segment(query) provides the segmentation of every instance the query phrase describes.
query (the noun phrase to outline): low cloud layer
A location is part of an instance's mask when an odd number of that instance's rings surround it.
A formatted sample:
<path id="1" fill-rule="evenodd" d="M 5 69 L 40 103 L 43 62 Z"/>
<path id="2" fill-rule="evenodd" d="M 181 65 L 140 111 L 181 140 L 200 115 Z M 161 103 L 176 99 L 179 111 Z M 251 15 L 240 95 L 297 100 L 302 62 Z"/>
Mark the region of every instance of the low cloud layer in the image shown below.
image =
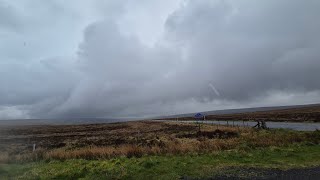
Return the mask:
<path id="1" fill-rule="evenodd" d="M 320 22 L 316 19 L 320 18 L 320 2 L 316 1 L 285 0 L 241 1 L 232 0 L 224 1 L 207 0 L 201 1 L 181 0 L 171 1 L 141 1 L 135 3 L 124 0 L 122 1 L 108 1 L 102 4 L 98 1 L 82 4 L 71 1 L 67 3 L 60 1 L 36 2 L 31 4 L 26 1 L 17 2 L 7 1 L 0 1 L 0 59 L 0 119 L 76 117 L 142 117 L 228 108 L 315 103 L 320 102 L 320 84 L 317 79 L 320 75 Z"/>

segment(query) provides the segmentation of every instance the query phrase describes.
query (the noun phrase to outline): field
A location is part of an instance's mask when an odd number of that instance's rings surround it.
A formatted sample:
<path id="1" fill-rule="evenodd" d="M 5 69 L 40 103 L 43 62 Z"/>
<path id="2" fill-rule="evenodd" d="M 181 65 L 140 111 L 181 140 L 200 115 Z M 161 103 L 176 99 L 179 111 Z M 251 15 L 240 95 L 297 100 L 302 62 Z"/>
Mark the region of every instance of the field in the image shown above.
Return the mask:
<path id="1" fill-rule="evenodd" d="M 246 168 L 257 168 L 257 175 L 266 171 L 286 170 L 294 168 L 318 168 L 320 164 L 320 131 L 302 132 L 279 129 L 275 130 L 259 130 L 251 128 L 209 125 L 201 125 L 201 132 L 198 131 L 198 125 L 174 122 L 142 121 L 121 123 L 77 125 L 50 125 L 14 127 L 10 126 L 1 127 L 0 136 L 0 165 L 0 177 L 7 178 L 22 178 L 26 179 L 49 178 L 86 178 L 90 179 L 95 178 L 126 179 L 134 177 L 150 179 L 155 172 L 159 175 L 153 179 L 177 179 L 185 176 L 192 177 L 206 177 L 223 176 L 230 174 L 245 176 L 252 176 L 246 173 Z M 33 153 L 33 144 L 37 146 Z"/>
<path id="2" fill-rule="evenodd" d="M 208 115 L 207 114 L 206 119 L 211 120 L 218 120 L 241 121 L 245 120 L 246 121 L 250 121 L 263 120 L 267 121 L 288 122 L 320 122 L 320 105 L 312 105 L 305 107 L 300 107 L 284 109 L 276 110 L 261 111 L 242 113 L 226 114 Z M 190 117 L 186 116 L 187 117 L 179 117 L 178 120 L 194 120 L 194 117 Z M 175 118 L 161 118 L 164 119 L 177 119 Z"/>

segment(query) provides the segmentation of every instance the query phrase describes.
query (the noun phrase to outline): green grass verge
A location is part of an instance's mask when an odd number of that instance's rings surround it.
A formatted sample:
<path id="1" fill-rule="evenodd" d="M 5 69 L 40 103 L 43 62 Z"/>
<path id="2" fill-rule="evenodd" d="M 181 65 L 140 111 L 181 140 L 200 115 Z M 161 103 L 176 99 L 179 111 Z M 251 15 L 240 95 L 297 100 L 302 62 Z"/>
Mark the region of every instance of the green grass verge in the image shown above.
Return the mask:
<path id="1" fill-rule="evenodd" d="M 194 155 L 190 154 L 175 156 L 146 156 L 139 158 L 127 158 L 123 157 L 107 160 L 91 160 L 75 159 L 62 161 L 38 162 L 19 164 L 0 164 L 0 179 L 177 179 L 183 176 L 196 177 L 211 177 L 216 174 L 220 174 L 230 167 L 249 167 L 286 169 L 295 168 L 316 166 L 320 166 L 320 145 L 314 145 L 310 146 L 304 145 L 294 145 L 282 148 L 274 147 L 244 151 L 235 150 L 231 151 L 223 151 L 212 154 L 200 154 Z"/>

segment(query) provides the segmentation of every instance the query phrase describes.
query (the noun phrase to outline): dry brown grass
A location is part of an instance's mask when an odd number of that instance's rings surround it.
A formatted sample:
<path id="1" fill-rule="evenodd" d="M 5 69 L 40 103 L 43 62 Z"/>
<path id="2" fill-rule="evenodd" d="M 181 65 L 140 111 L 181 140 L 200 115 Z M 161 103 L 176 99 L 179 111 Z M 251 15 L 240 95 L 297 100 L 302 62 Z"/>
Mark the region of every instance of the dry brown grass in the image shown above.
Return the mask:
<path id="1" fill-rule="evenodd" d="M 0 156 L 0 163 L 5 163 L 9 162 L 10 157 L 8 153 L 4 152 L 5 153 L 1 153 Z"/>
<path id="2" fill-rule="evenodd" d="M 182 154 L 196 151 L 197 147 L 190 145 L 184 144 L 180 144 L 173 146 L 169 145 L 165 147 L 154 146 L 152 147 L 144 146 L 144 147 L 133 145 L 126 145 L 115 148 L 111 147 L 90 147 L 82 148 L 74 150 L 68 150 L 60 149 L 52 150 L 43 154 L 43 159 L 49 160 L 50 159 L 72 159 L 76 158 L 95 159 L 106 159 L 115 157 L 124 156 L 129 158 L 134 157 L 140 157 L 144 155 L 149 155 L 172 154 Z"/>
<path id="3" fill-rule="evenodd" d="M 63 128 L 63 133 L 57 133 L 57 139 L 49 139 L 50 141 L 44 141 L 43 146 L 39 145 L 37 151 L 26 150 L 21 153 L 9 152 L 2 153 L 0 156 L 0 162 L 17 161 L 25 161 L 44 160 L 61 159 L 59 160 L 80 158 L 89 159 L 107 159 L 120 156 L 129 157 L 140 157 L 146 155 L 155 155 L 168 154 L 173 155 L 191 153 L 210 153 L 225 150 L 235 149 L 244 150 L 261 147 L 280 146 L 286 146 L 295 143 L 303 142 L 320 143 L 320 132 L 299 132 L 275 130 L 257 130 L 250 128 L 223 126 L 219 126 L 219 131 L 217 131 L 217 125 L 202 125 L 202 132 L 219 132 L 219 136 L 210 137 L 205 134 L 197 134 L 197 127 L 192 124 L 186 124 L 171 122 L 166 123 L 162 122 L 132 122 L 130 123 L 114 125 L 110 127 L 106 126 L 109 131 L 104 131 L 98 126 L 87 126 L 91 131 L 84 131 L 82 126 L 78 132 L 73 132 L 73 134 L 87 133 L 86 136 L 69 136 L 70 133 Z M 61 143 L 59 140 L 64 138 L 66 132 L 69 138 L 62 142 L 67 145 L 61 147 L 51 146 L 55 143 Z M 46 146 L 45 142 L 49 142 L 50 146 Z M 100 128 L 97 132 L 95 128 Z M 54 130 L 59 132 L 59 129 Z"/>
<path id="4" fill-rule="evenodd" d="M 117 147 L 98 147 L 94 146 L 71 150 L 61 149 L 56 149 L 43 153 L 42 158 L 47 160 L 54 159 L 72 159 L 76 158 L 95 159 L 105 159 L 122 156 L 129 157 L 140 157 L 144 155 L 158 155 L 162 154 L 171 155 L 183 154 L 192 153 L 210 153 L 223 150 L 235 149 L 236 148 L 243 149 L 242 145 L 246 145 L 249 148 L 265 147 L 276 146 L 283 146 L 288 145 L 292 143 L 301 142 L 307 140 L 305 136 L 290 134 L 288 136 L 270 135 L 269 133 L 257 132 L 252 133 L 248 133 L 238 138 L 222 139 L 209 139 L 205 138 L 201 139 L 192 139 L 184 138 L 180 139 L 176 138 L 172 140 L 165 142 L 165 145 L 161 147 L 157 145 L 151 146 L 124 145 Z"/>

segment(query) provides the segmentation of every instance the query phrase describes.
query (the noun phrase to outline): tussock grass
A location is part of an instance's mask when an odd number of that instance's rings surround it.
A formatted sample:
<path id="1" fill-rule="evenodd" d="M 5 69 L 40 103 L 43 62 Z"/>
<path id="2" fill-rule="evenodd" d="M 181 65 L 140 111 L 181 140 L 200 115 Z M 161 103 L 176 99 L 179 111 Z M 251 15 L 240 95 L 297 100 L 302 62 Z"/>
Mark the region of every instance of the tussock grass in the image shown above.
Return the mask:
<path id="1" fill-rule="evenodd" d="M 320 144 L 316 134 L 320 132 L 307 133 L 303 133 L 271 130 L 273 131 L 253 131 L 243 132 L 239 137 L 227 139 L 211 139 L 205 138 L 199 139 L 175 138 L 167 139 L 162 146 L 157 145 L 151 146 L 133 145 L 123 145 L 115 147 L 109 146 L 100 147 L 96 146 L 91 146 L 73 149 L 60 148 L 47 151 L 43 150 L 39 150 L 34 153 L 16 157 L 17 161 L 35 160 L 39 159 L 48 160 L 85 159 L 108 159 L 118 157 L 141 157 L 147 155 L 174 155 L 198 153 L 196 154 L 218 152 L 218 151 L 236 149 L 240 151 L 250 151 L 250 150 L 262 147 L 281 147 L 290 145 L 296 143 Z M 314 133 L 314 136 L 310 135 Z"/>
<path id="2" fill-rule="evenodd" d="M 214 136 L 212 139 L 202 135 L 197 135 L 195 131 L 191 131 L 182 129 L 186 124 L 174 123 L 163 123 L 159 125 L 159 123 L 149 123 L 150 126 L 141 126 L 144 124 L 134 123 L 131 131 L 124 129 L 116 130 L 114 136 L 123 137 L 120 133 L 127 132 L 132 134 L 127 136 L 127 140 L 120 144 L 104 145 L 101 146 L 95 145 L 80 146 L 80 147 L 69 145 L 64 147 L 51 149 L 41 148 L 33 152 L 15 154 L 3 153 L 0 156 L 0 162 L 19 162 L 43 160 L 48 160 L 87 159 L 108 159 L 118 157 L 141 157 L 147 155 L 166 155 L 195 154 L 210 153 L 228 150 L 237 150 L 244 152 L 263 147 L 281 147 L 288 146 L 292 144 L 302 143 L 310 145 L 320 144 L 320 131 L 310 132 L 303 132 L 287 130 L 258 130 L 250 128 L 224 126 L 220 126 L 218 131 L 216 125 L 202 125 L 202 132 L 220 132 L 219 136 Z M 109 137 L 105 137 L 106 142 Z M 234 134 L 229 137 L 228 134 Z"/>
<path id="3" fill-rule="evenodd" d="M 0 153 L 0 161 L 1 163 L 5 163 L 9 162 L 10 158 L 9 154 L 6 152 L 2 153 Z"/>

